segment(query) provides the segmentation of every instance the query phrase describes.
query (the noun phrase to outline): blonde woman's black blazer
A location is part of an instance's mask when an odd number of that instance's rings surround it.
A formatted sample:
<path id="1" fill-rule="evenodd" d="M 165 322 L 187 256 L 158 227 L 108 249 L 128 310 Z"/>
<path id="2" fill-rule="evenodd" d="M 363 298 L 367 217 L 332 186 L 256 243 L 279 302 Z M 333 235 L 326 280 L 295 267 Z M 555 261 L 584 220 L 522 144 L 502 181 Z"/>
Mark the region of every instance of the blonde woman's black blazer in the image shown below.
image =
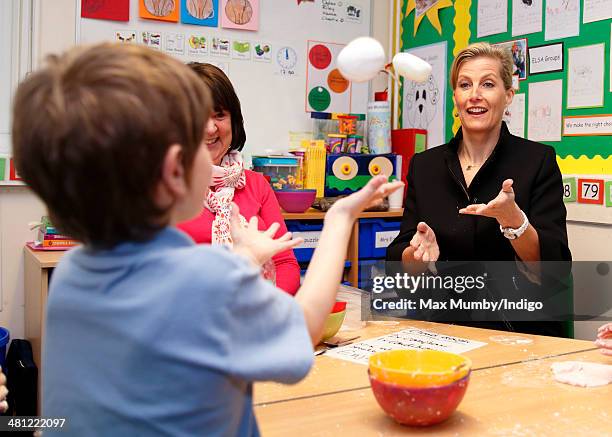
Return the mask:
<path id="1" fill-rule="evenodd" d="M 492 218 L 459 214 L 458 210 L 472 203 L 487 203 L 498 195 L 505 179 L 512 178 L 516 201 L 538 233 L 541 257 L 545 261 L 571 261 L 571 254 L 567 244 L 566 211 L 562 197 L 562 180 L 554 148 L 512 135 L 503 121 L 500 138 L 493 152 L 475 176 L 470 186 L 466 186 L 457 153 L 462 136 L 461 129 L 450 142 L 415 155 L 410 162 L 403 216 L 400 233 L 387 249 L 387 261 L 399 261 L 403 251 L 409 244 L 420 221 L 424 221 L 434 230 L 440 250 L 439 261 L 497 261 L 516 260 L 516 255 L 509 241 L 501 234 L 498 222 Z"/>

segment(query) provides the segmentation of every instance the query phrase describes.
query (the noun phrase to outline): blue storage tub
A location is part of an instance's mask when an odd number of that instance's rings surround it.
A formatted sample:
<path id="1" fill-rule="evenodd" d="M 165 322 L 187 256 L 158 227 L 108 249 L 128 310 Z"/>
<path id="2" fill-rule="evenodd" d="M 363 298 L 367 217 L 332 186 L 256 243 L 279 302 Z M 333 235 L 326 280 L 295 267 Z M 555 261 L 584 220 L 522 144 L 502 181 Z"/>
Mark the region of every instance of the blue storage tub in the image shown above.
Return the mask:
<path id="1" fill-rule="evenodd" d="M 359 230 L 359 258 L 380 258 L 384 259 L 386 255 L 386 249 L 399 233 L 401 221 L 396 219 L 370 218 L 372 219 L 360 219 Z"/>
<path id="2" fill-rule="evenodd" d="M 358 288 L 364 290 L 371 291 L 373 284 L 373 278 L 376 276 L 385 276 L 385 259 L 376 259 L 366 260 L 360 259 L 358 269 Z"/>
<path id="3" fill-rule="evenodd" d="M 292 233 L 294 238 L 301 237 L 305 240 L 301 245 L 293 249 L 295 255 L 298 262 L 308 262 L 312 257 L 314 250 L 318 244 L 323 225 L 322 221 L 306 221 L 290 220 L 286 222 L 288 231 Z"/>

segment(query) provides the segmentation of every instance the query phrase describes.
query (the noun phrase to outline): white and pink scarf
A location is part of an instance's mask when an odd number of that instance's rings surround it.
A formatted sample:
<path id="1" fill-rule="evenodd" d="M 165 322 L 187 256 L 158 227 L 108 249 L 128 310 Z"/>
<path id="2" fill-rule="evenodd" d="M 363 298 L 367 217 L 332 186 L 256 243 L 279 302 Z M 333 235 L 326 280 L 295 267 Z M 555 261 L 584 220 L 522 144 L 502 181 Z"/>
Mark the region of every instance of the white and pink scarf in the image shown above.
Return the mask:
<path id="1" fill-rule="evenodd" d="M 233 244 L 230 231 L 231 206 L 234 196 L 235 189 L 241 189 L 245 187 L 246 183 L 242 155 L 237 151 L 231 151 L 223 157 L 219 166 L 213 165 L 211 185 L 204 206 L 212 212 L 215 216 L 212 226 L 211 233 L 211 240 L 212 244 L 223 244 L 231 246 Z M 241 214 L 240 217 L 241 224 L 245 226 L 247 222 Z"/>

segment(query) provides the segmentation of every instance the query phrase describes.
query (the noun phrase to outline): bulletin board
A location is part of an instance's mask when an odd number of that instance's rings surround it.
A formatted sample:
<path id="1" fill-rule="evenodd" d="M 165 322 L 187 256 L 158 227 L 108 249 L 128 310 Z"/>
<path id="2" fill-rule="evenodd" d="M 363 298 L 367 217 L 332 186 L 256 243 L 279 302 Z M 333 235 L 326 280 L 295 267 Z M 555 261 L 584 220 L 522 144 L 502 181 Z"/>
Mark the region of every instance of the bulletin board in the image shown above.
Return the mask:
<path id="1" fill-rule="evenodd" d="M 593 18 L 593 10 L 584 11 L 585 0 L 571 0 L 559 2 L 579 9 L 579 18 L 571 23 L 576 26 L 577 36 L 555 37 L 557 32 L 565 32 L 570 23 L 547 29 L 548 6 L 554 3 L 541 0 L 481 0 L 422 0 L 397 0 L 396 5 L 401 7 L 399 42 L 400 51 L 414 51 L 423 46 L 432 45 L 438 48 L 441 42 L 447 43 L 446 58 L 446 94 L 443 101 L 439 102 L 438 109 L 444 112 L 445 142 L 449 141 L 461 125 L 455 115 L 449 73 L 455 53 L 472 43 L 482 41 L 497 43 L 520 40 L 516 47 L 527 44 L 524 77 L 517 81 L 519 99 L 524 99 L 524 110 L 521 115 L 524 125 L 524 137 L 537 136 L 538 126 L 529 126 L 530 93 L 534 92 L 533 103 L 536 103 L 536 92 L 551 93 L 561 85 L 561 131 L 558 138 L 546 140 L 536 139 L 555 148 L 558 162 L 564 177 L 568 219 L 580 221 L 612 224 L 612 130 L 597 129 L 599 135 L 571 136 L 564 129 L 567 117 L 589 116 L 588 120 L 612 122 L 612 74 L 610 62 L 612 38 L 611 33 L 612 17 L 585 23 Z M 600 102 L 589 107 L 567 107 L 580 105 L 580 99 L 568 98 L 568 80 L 575 80 L 576 68 L 570 77 L 569 52 L 577 54 L 583 46 L 603 45 L 603 89 Z M 530 65 L 529 49 L 558 43 L 563 56 L 561 68 L 551 66 L 548 71 L 531 74 L 531 68 L 537 71 L 540 67 Z M 410 83 L 405 83 L 399 90 L 397 126 L 406 125 Z M 478 18 L 485 3 L 489 5 L 488 14 L 500 14 L 494 31 L 505 30 L 499 33 L 478 37 L 490 31 L 490 20 L 479 25 Z M 520 17 L 521 4 L 542 8 L 541 23 L 531 15 Z M 611 0 L 587 1 L 590 5 L 597 4 L 604 10 L 595 11 L 595 15 L 612 15 L 607 10 L 612 4 Z M 597 203 L 589 202 L 589 197 L 598 191 Z M 513 27 L 513 4 L 518 6 Z M 547 82 L 553 86 L 544 88 L 539 82 Z M 560 85 L 551 82 L 561 80 Z M 601 116 L 597 120 L 591 116 Z M 437 144 L 427 144 L 431 148 Z M 577 123 L 585 120 L 575 119 Z M 538 109 L 533 107 L 534 114 Z"/>
<path id="2" fill-rule="evenodd" d="M 126 41 L 132 37 L 140 44 L 145 38 L 148 43 L 186 62 L 195 61 L 213 63 L 225 71 L 234 85 L 241 102 L 247 136 L 244 152 L 246 157 L 271 151 L 288 151 L 289 132 L 307 132 L 312 130 L 308 102 L 307 81 L 309 62 L 308 49 L 315 42 L 330 47 L 332 56 L 329 60 L 317 58 L 324 73 L 332 73 L 338 45 L 347 43 L 358 36 L 370 35 L 371 0 L 252 0 L 253 5 L 258 4 L 258 20 L 248 23 L 257 30 L 228 28 L 224 26 L 223 8 L 228 0 L 216 0 L 218 20 L 214 16 L 204 25 L 186 23 L 184 11 L 185 0 L 175 0 L 181 6 L 177 22 L 144 19 L 139 16 L 139 0 L 129 0 L 129 22 L 85 18 L 81 17 L 81 0 L 76 0 L 77 14 L 77 39 L 81 44 L 117 40 L 117 34 Z M 367 84 L 350 84 L 346 92 L 351 95 L 341 103 L 350 101 L 350 106 L 334 106 L 335 98 L 334 90 L 329 91 L 329 108 L 346 108 L 347 112 L 366 113 L 369 89 Z M 318 109 L 326 105 L 319 95 L 316 102 Z M 325 94 L 325 80 L 321 84 L 320 94 Z"/>

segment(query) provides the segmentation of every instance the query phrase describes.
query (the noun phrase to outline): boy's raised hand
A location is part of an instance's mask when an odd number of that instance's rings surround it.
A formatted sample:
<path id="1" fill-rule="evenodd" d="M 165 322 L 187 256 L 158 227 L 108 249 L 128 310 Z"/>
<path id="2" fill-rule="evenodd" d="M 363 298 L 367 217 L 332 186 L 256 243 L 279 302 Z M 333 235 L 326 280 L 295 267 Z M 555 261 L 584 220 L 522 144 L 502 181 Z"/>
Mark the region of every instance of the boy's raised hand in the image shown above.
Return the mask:
<path id="1" fill-rule="evenodd" d="M 302 243 L 303 238 L 292 239 L 292 234 L 288 232 L 277 239 L 273 239 L 280 226 L 278 223 L 273 223 L 267 230 L 261 231 L 258 230 L 258 220 L 256 216 L 252 217 L 246 226 L 242 226 L 239 215 L 239 208 L 234 202 L 232 205 L 231 226 L 230 230 L 233 242 L 233 252 L 244 255 L 253 261 L 257 266 L 262 266 L 276 254 L 292 248 Z"/>
<path id="2" fill-rule="evenodd" d="M 360 190 L 350 195 L 335 202 L 327 214 L 347 214 L 351 220 L 356 219 L 359 213 L 368 208 L 378 204 L 386 197 L 404 185 L 404 183 L 399 181 L 391 182 L 387 182 L 387 176 L 380 175 L 373 178 Z"/>

